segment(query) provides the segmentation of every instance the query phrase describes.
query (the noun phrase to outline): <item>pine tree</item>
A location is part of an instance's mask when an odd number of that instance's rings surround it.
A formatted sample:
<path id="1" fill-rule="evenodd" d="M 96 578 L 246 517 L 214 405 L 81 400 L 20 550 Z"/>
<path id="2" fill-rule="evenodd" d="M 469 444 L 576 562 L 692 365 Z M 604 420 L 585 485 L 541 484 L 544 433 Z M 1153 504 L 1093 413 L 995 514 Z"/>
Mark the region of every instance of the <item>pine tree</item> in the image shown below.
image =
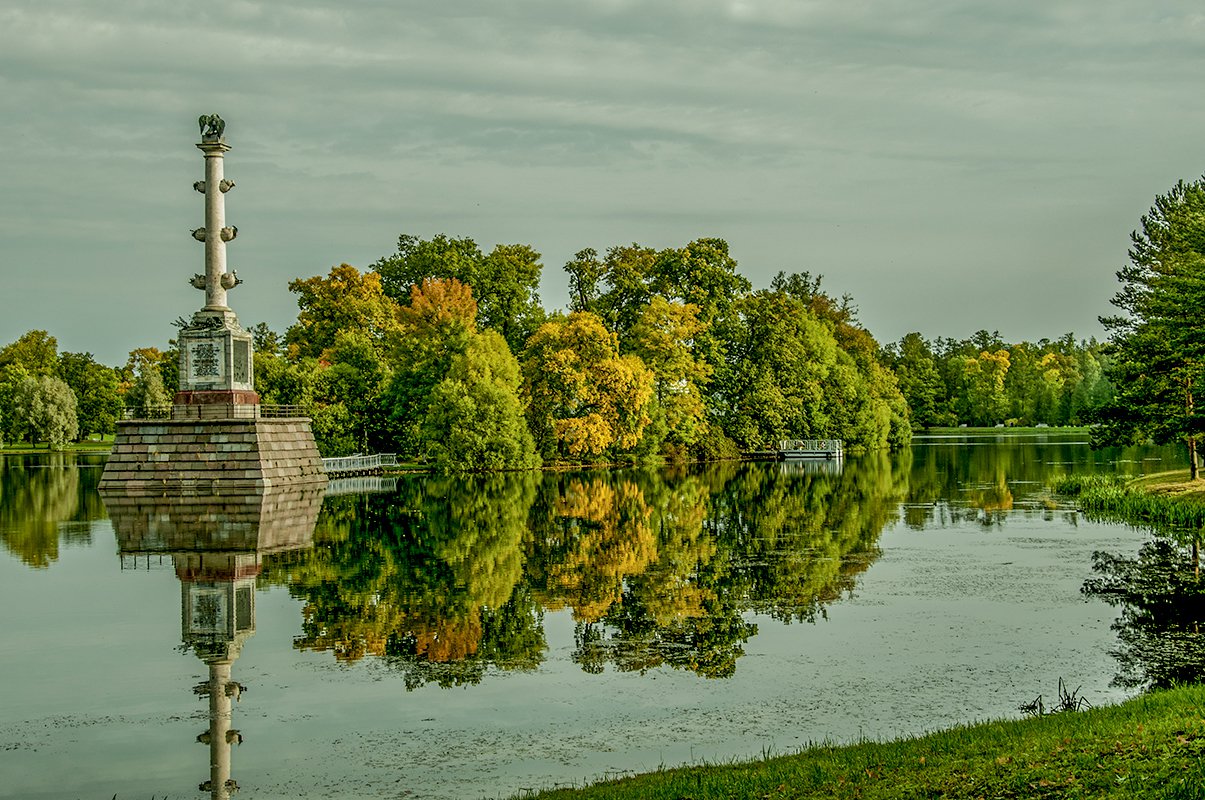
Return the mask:
<path id="1" fill-rule="evenodd" d="M 1113 359 L 1107 374 L 1116 389 L 1115 399 L 1100 410 L 1096 420 L 1101 423 L 1094 435 L 1095 444 L 1120 444 L 1149 438 L 1161 443 L 1181 441 L 1188 450 L 1191 479 L 1198 478 L 1198 444 L 1203 431 L 1202 416 L 1196 409 L 1200 385 L 1205 374 L 1205 332 L 1198 321 L 1205 290 L 1205 178 L 1190 184 L 1181 181 L 1167 194 L 1158 196 L 1149 213 L 1141 218 L 1141 228 L 1131 234 L 1130 263 L 1116 274 L 1123 285 L 1111 301 L 1123 313 L 1100 319 L 1110 334 L 1109 352 Z"/>

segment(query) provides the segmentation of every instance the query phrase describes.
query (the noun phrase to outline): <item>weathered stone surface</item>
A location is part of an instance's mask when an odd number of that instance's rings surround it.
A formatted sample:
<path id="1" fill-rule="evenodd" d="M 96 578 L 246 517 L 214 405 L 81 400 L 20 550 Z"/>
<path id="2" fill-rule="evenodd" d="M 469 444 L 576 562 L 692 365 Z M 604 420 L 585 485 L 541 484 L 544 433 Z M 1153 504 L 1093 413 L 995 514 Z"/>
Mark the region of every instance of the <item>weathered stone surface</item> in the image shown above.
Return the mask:
<path id="1" fill-rule="evenodd" d="M 211 486 L 192 484 L 194 492 L 158 497 L 102 490 L 101 494 L 110 515 L 122 552 L 174 552 L 192 550 L 257 550 L 263 552 L 292 549 L 309 545 L 323 494 L 322 485 L 292 485 L 255 490 L 210 492 Z"/>
<path id="2" fill-rule="evenodd" d="M 116 440 L 100 482 L 101 490 L 154 495 L 194 489 L 199 485 L 219 484 L 223 493 L 248 488 L 259 490 L 277 486 L 327 483 L 308 420 L 254 419 L 143 421 L 124 421 L 118 424 Z"/>

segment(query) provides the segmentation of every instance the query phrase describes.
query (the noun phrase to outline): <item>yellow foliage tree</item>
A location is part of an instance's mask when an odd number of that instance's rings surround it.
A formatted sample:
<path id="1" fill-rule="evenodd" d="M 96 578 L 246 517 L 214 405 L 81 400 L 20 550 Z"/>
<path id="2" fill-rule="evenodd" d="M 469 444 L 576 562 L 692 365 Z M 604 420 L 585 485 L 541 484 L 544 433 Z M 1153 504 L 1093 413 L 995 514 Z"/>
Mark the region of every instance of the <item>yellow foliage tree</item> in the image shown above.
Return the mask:
<path id="1" fill-rule="evenodd" d="M 334 345 L 338 333 L 342 331 L 362 332 L 371 339 L 379 353 L 383 353 L 386 342 L 398 328 L 399 304 L 383 293 L 380 276 L 373 272 L 362 273 L 351 265 L 343 264 L 331 269 L 328 277 L 315 276 L 308 279 L 297 279 L 290 282 L 287 288 L 298 295 L 299 312 L 297 322 L 285 333 L 289 357 L 294 360 L 306 356 L 320 358 L 327 349 Z"/>
<path id="2" fill-rule="evenodd" d="M 706 327 L 698 318 L 699 308 L 693 304 L 672 302 L 656 295 L 645 308 L 629 336 L 633 352 L 647 365 L 654 375 L 654 389 L 658 405 L 665 418 L 667 441 L 688 447 L 697 442 L 705 427 L 705 410 L 701 391 L 712 374 L 712 367 L 695 356 L 693 343 Z"/>
<path id="3" fill-rule="evenodd" d="M 571 456 L 596 457 L 609 450 L 630 450 L 638 443 L 651 419 L 649 414 L 653 393 L 653 375 L 638 356 L 619 356 L 617 336 L 606 329 L 596 315 L 586 312 L 575 312 L 567 317 L 544 323 L 529 340 L 524 359 L 524 392 L 528 402 L 529 421 L 539 449 L 548 456 L 557 450 Z"/>

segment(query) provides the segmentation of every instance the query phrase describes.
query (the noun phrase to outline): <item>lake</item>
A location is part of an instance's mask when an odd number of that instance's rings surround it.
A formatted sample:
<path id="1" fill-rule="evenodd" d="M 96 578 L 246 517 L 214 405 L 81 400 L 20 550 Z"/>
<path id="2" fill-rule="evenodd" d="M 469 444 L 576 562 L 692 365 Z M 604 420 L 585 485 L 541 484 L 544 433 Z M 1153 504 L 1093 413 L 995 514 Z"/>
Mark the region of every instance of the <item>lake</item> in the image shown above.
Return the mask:
<path id="1" fill-rule="evenodd" d="M 246 797 L 490 798 L 675 765 L 786 754 L 811 742 L 893 738 L 990 718 L 1022 716 L 1017 707 L 1040 694 L 1054 700 L 1060 679 L 1094 705 L 1117 702 L 1134 691 L 1113 686 L 1116 610 L 1080 595 L 1096 550 L 1133 554 L 1149 536 L 1124 525 L 1091 522 L 1044 491 L 1054 476 L 1089 471 L 1140 474 L 1182 467 L 1176 448 L 1089 449 L 1083 432 L 1053 430 L 1026 434 L 962 432 L 918 437 L 909 452 L 816 463 L 743 463 L 657 470 L 598 470 L 449 479 L 418 475 L 334 484 L 326 495 L 279 492 L 260 498 L 101 498 L 96 491 L 104 456 L 6 456 L 0 465 L 0 798 L 227 797 L 236 784 Z"/>

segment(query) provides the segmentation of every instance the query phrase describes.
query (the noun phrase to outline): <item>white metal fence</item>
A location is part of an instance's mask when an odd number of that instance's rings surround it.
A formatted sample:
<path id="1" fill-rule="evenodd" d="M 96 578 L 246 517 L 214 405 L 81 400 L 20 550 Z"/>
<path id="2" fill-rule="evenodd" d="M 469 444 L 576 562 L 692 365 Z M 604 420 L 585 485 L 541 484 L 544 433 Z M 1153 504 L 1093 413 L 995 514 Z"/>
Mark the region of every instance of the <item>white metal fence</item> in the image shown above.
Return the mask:
<path id="1" fill-rule="evenodd" d="M 384 454 L 364 455 L 360 454 L 344 457 L 322 458 L 323 467 L 328 475 L 362 474 L 381 471 L 383 467 L 397 465 L 397 457 L 395 453 Z"/>
<path id="2" fill-rule="evenodd" d="M 813 440 L 785 440 L 778 442 L 778 449 L 783 452 L 822 453 L 843 452 L 843 441 L 836 439 L 815 439 Z"/>
<path id="3" fill-rule="evenodd" d="M 309 417 L 304 408 L 298 405 L 270 404 L 247 405 L 243 404 L 207 404 L 203 405 L 161 405 L 141 407 L 128 407 L 123 410 L 121 418 L 125 420 L 158 420 L 169 419 L 176 420 L 221 418 L 232 419 L 277 418 L 298 418 Z"/>

